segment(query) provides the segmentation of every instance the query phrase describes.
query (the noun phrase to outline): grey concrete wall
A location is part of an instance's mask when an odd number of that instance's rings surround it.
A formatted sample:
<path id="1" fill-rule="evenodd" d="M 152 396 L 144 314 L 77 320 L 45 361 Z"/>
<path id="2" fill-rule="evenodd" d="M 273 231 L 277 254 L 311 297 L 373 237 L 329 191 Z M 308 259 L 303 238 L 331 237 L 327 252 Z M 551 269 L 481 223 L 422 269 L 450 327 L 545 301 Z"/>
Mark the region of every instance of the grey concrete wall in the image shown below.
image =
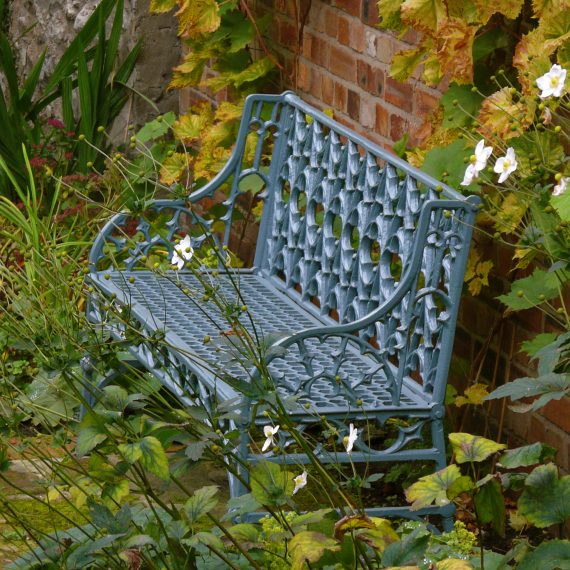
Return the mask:
<path id="1" fill-rule="evenodd" d="M 57 63 L 67 46 L 81 28 L 100 0 L 8 0 L 8 22 L 3 22 L 3 27 L 7 28 L 9 36 L 16 46 L 17 62 L 22 78 L 30 70 L 44 49 L 48 49 L 43 72 L 44 81 Z M 153 15 L 148 12 L 149 0 L 125 0 L 122 52 L 126 53 L 140 37 L 144 38 L 142 51 L 131 81 L 133 88 L 155 102 L 161 113 L 171 110 L 178 110 L 178 93 L 167 91 L 172 69 L 180 60 L 180 45 L 177 36 L 177 22 L 172 14 Z M 115 125 L 114 133 L 121 133 L 128 122 L 141 124 L 158 114 L 144 99 L 134 95 Z M 50 110 L 55 116 L 59 110 L 56 105 Z"/>

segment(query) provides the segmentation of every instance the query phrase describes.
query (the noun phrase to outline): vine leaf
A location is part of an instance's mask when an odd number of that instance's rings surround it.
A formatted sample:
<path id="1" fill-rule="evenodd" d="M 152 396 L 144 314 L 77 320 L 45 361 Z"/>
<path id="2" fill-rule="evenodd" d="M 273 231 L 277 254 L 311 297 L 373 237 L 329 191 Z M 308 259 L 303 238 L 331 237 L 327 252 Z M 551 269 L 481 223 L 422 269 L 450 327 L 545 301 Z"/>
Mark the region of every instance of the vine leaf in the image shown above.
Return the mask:
<path id="1" fill-rule="evenodd" d="M 401 7 L 401 16 L 403 21 L 409 25 L 420 30 L 430 32 L 436 31 L 447 17 L 447 10 L 443 0 L 405 0 Z"/>
<path id="2" fill-rule="evenodd" d="M 401 31 L 405 29 L 405 27 L 401 19 L 401 8 L 404 0 L 379 0 L 378 5 L 378 12 L 381 16 L 380 27 L 390 29 L 396 31 Z"/>
<path id="3" fill-rule="evenodd" d="M 318 532 L 312 531 L 304 531 L 295 535 L 289 542 L 289 553 L 292 561 L 291 570 L 302 570 L 305 566 L 306 561 L 310 563 L 319 561 L 326 551 L 337 552 L 341 549 L 337 541 Z"/>
<path id="4" fill-rule="evenodd" d="M 184 0 L 176 15 L 179 21 L 179 35 L 187 39 L 196 39 L 203 34 L 216 31 L 220 25 L 221 21 L 219 6 L 216 0 Z"/>
<path id="5" fill-rule="evenodd" d="M 570 474 L 559 479 L 557 467 L 552 463 L 535 467 L 525 481 L 525 489 L 518 501 L 518 509 L 522 515 L 539 528 L 544 528 L 556 524 L 565 524 L 570 516 Z"/>
<path id="6" fill-rule="evenodd" d="M 486 397 L 489 393 L 485 384 L 480 383 L 476 383 L 466 389 L 463 396 L 457 396 L 454 402 L 454 404 L 458 407 L 469 404 L 474 405 L 478 405 L 482 404 Z"/>
<path id="7" fill-rule="evenodd" d="M 500 13 L 507 17 L 507 18 L 514 19 L 518 16 L 524 3 L 524 0 L 496 0 L 492 2 L 488 0 L 473 0 L 474 3 L 477 9 L 477 14 L 481 23 L 486 23 L 493 14 Z"/>
<path id="8" fill-rule="evenodd" d="M 393 58 L 390 70 L 390 76 L 397 81 L 404 82 L 412 75 L 415 69 L 420 63 L 426 53 L 426 49 L 421 44 L 418 48 L 407 50 L 403 50 L 396 54 Z"/>
<path id="9" fill-rule="evenodd" d="M 164 160 L 160 170 L 160 181 L 168 185 L 175 183 L 181 177 L 188 167 L 188 158 L 186 154 L 177 152 L 167 157 Z"/>
<path id="10" fill-rule="evenodd" d="M 498 299 L 506 305 L 511 310 L 515 311 L 532 308 L 547 300 L 555 298 L 558 294 L 558 280 L 555 272 L 547 272 L 538 268 L 534 270 L 533 274 L 525 278 L 514 281 L 510 292 L 506 295 L 499 296 Z"/>
<path id="11" fill-rule="evenodd" d="M 493 454 L 506 448 L 505 444 L 501 444 L 485 438 L 467 433 L 450 433 L 449 437 L 455 456 L 456 461 L 460 464 L 468 462 L 479 462 L 483 461 Z"/>
<path id="12" fill-rule="evenodd" d="M 437 42 L 437 54 L 441 68 L 441 74 L 449 73 L 452 78 L 458 83 L 470 83 L 473 79 L 473 60 L 472 56 L 474 37 L 479 27 L 470 25 L 464 20 L 460 18 L 449 18 L 443 22 L 438 29 L 436 38 Z"/>
<path id="13" fill-rule="evenodd" d="M 440 100 L 440 102 L 444 109 L 444 126 L 446 129 L 466 126 L 471 120 L 470 115 L 475 115 L 478 111 L 483 97 L 477 92 L 474 93 L 471 88 L 465 85 L 460 85 L 456 83 L 452 83 Z"/>
<path id="14" fill-rule="evenodd" d="M 447 495 L 447 491 L 451 486 L 461 475 L 459 468 L 455 465 L 451 465 L 435 473 L 422 477 L 415 483 L 408 487 L 405 492 L 407 501 L 411 503 L 411 510 L 418 510 L 426 507 L 434 503 L 439 506 L 443 506 L 449 504 L 449 499 Z"/>

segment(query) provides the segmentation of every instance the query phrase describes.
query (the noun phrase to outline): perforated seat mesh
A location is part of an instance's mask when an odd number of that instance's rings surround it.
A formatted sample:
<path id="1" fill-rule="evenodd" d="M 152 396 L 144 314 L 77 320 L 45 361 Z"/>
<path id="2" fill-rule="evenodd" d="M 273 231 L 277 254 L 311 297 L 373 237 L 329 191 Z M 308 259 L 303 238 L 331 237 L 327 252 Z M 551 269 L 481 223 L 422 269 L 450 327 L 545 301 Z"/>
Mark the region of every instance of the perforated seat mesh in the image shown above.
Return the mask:
<path id="1" fill-rule="evenodd" d="M 161 277 L 151 272 L 142 271 L 133 273 L 111 273 L 110 281 L 98 280 L 101 287 L 109 292 L 111 283 L 124 293 L 134 315 L 140 318 L 140 307 L 145 308 L 154 318 L 153 328 L 170 330 L 178 336 L 182 344 L 179 349 L 211 364 L 211 368 L 244 379 L 248 378 L 247 361 L 240 365 L 229 354 L 236 355 L 237 342 L 231 332 L 230 319 L 223 316 L 212 300 L 204 301 L 205 287 L 190 273 L 170 273 Z M 340 368 L 335 368 L 335 351 L 339 349 L 340 339 L 330 339 L 323 343 L 309 340 L 310 354 L 310 365 L 318 378 L 311 385 L 303 386 L 303 381 L 309 378 L 301 356 L 295 347 L 290 348 L 286 355 L 273 361 L 269 368 L 282 394 L 299 393 L 301 405 L 308 401 L 323 413 L 341 412 L 354 407 L 356 399 L 361 400 L 363 409 L 375 410 L 392 404 L 391 395 L 387 389 L 386 379 L 377 362 L 356 350 L 348 349 Z M 206 276 L 207 285 L 219 287 L 216 295 L 237 308 L 247 305 L 247 312 L 237 312 L 241 323 L 253 334 L 254 328 L 261 342 L 275 341 L 278 334 L 289 334 L 309 327 L 322 326 L 323 323 L 261 277 L 252 274 L 236 273 L 234 281 L 238 286 L 241 298 L 237 299 L 236 289 L 227 276 L 222 275 L 214 280 Z M 406 387 L 409 382 L 404 382 L 400 403 L 400 407 L 425 405 L 426 401 Z M 354 385 L 364 382 L 352 390 L 351 398 L 345 397 L 344 385 Z M 203 342 L 206 335 L 211 337 L 210 343 Z M 129 282 L 129 277 L 135 277 L 133 284 Z"/>

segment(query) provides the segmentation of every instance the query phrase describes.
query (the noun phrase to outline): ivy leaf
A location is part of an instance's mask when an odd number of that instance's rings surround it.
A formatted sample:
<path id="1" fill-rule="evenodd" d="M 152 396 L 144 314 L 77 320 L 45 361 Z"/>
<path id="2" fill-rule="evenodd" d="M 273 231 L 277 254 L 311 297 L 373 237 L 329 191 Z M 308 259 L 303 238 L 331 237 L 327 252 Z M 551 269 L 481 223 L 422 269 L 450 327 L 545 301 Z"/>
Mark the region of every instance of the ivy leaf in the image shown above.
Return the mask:
<path id="1" fill-rule="evenodd" d="M 536 268 L 533 274 L 528 277 L 514 281 L 508 294 L 496 297 L 511 310 L 516 311 L 535 307 L 547 300 L 557 297 L 559 290 L 558 285 L 559 283 L 555 272 L 549 272 Z"/>
<path id="2" fill-rule="evenodd" d="M 570 568 L 570 542 L 566 540 L 550 540 L 542 543 L 536 549 L 525 556 L 517 566 L 518 570 L 535 570 L 539 568 L 542 570 L 557 570 L 561 568 Z"/>
<path id="3" fill-rule="evenodd" d="M 90 426 L 81 429 L 78 434 L 75 451 L 78 457 L 83 457 L 107 438 L 107 435 L 103 429 L 98 426 Z"/>
<path id="4" fill-rule="evenodd" d="M 498 464 L 507 469 L 513 469 L 532 465 L 543 462 L 547 459 L 551 459 L 555 457 L 556 453 L 556 449 L 539 442 L 533 444 L 508 450 L 499 458 Z"/>
<path id="5" fill-rule="evenodd" d="M 488 0 L 472 0 L 477 8 L 477 13 L 481 23 L 485 24 L 493 14 L 498 13 L 502 14 L 508 18 L 515 19 L 519 14 L 524 3 L 524 0 L 496 0 L 492 2 Z"/>
<path id="6" fill-rule="evenodd" d="M 221 21 L 219 6 L 216 0 L 183 0 L 183 3 L 176 15 L 179 22 L 179 35 L 187 39 L 197 39 L 203 34 L 210 33 L 216 31 L 220 25 Z"/>
<path id="7" fill-rule="evenodd" d="M 518 502 L 518 508 L 521 514 L 539 528 L 544 528 L 556 524 L 565 524 L 570 516 L 570 475 L 558 478 L 558 468 L 552 463 L 536 467 L 525 480 L 525 489 Z"/>
<path id="8" fill-rule="evenodd" d="M 476 92 L 472 92 L 471 87 L 466 85 L 460 85 L 452 82 L 445 94 L 441 97 L 440 102 L 444 109 L 444 128 L 455 128 L 468 125 L 471 121 L 470 115 L 476 115 L 481 104 L 482 96 Z"/>
<path id="9" fill-rule="evenodd" d="M 141 457 L 139 459 L 142 466 L 151 473 L 163 480 L 167 480 L 169 477 L 169 470 L 168 459 L 160 441 L 156 438 L 152 436 L 148 436 L 143 438 L 140 442 Z"/>
<path id="10" fill-rule="evenodd" d="M 447 10 L 443 0 L 405 0 L 401 7 L 401 15 L 402 21 L 418 30 L 429 32 L 437 31 L 442 23 L 447 17 Z"/>
<path id="11" fill-rule="evenodd" d="M 170 156 L 166 157 L 160 170 L 160 180 L 165 184 L 170 185 L 178 181 L 188 167 L 188 156 L 184 153 L 180 153 L 176 152 Z"/>
<path id="12" fill-rule="evenodd" d="M 483 461 L 496 452 L 506 448 L 505 444 L 501 444 L 485 438 L 467 433 L 450 433 L 449 437 L 455 456 L 456 461 L 460 464 L 468 462 L 479 462 Z"/>
<path id="13" fill-rule="evenodd" d="M 254 466 L 250 473 L 251 483 L 251 492 L 254 498 L 260 503 L 275 506 L 283 505 L 291 495 L 294 487 L 293 475 L 276 463 L 263 461 Z"/>
<path id="14" fill-rule="evenodd" d="M 411 503 L 411 510 L 418 510 L 427 507 L 434 503 L 439 506 L 447 505 L 450 501 L 447 495 L 447 491 L 451 486 L 461 475 L 459 468 L 455 465 L 451 465 L 443 469 L 432 474 L 422 477 L 415 483 L 408 487 L 405 492 L 407 501 Z"/>
<path id="15" fill-rule="evenodd" d="M 550 401 L 555 399 L 559 400 L 567 394 L 570 389 L 570 381 L 566 374 L 548 373 L 536 378 L 526 377 L 520 378 L 510 382 L 498 388 L 484 399 L 489 400 L 509 397 L 514 401 L 529 397 L 540 396 L 530 405 L 512 409 L 518 412 L 536 411 L 545 405 Z"/>
<path id="16" fill-rule="evenodd" d="M 302 570 L 305 566 L 306 562 L 312 563 L 320 560 L 326 551 L 337 552 L 341 549 L 337 541 L 318 532 L 310 531 L 304 531 L 295 535 L 289 542 L 289 553 L 291 557 L 291 570 Z"/>
<path id="17" fill-rule="evenodd" d="M 478 383 L 473 385 L 466 389 L 463 396 L 457 396 L 454 402 L 457 407 L 469 404 L 474 405 L 478 405 L 482 404 L 486 397 L 489 393 L 485 384 Z"/>
<path id="18" fill-rule="evenodd" d="M 218 501 L 216 497 L 218 493 L 218 486 L 206 486 L 196 491 L 188 500 L 185 504 L 185 510 L 190 524 L 194 524 L 203 516 L 210 512 L 216 505 Z"/>
<path id="19" fill-rule="evenodd" d="M 500 484 L 495 478 L 491 478 L 485 485 L 481 486 L 474 498 L 475 504 L 479 518 L 482 523 L 491 523 L 494 529 L 500 536 L 504 536 L 505 532 L 505 513 L 506 515 L 505 503 Z"/>
<path id="20" fill-rule="evenodd" d="M 177 4 L 177 0 L 151 0 L 150 7 L 150 11 L 154 13 L 163 13 L 168 12 L 174 8 Z"/>

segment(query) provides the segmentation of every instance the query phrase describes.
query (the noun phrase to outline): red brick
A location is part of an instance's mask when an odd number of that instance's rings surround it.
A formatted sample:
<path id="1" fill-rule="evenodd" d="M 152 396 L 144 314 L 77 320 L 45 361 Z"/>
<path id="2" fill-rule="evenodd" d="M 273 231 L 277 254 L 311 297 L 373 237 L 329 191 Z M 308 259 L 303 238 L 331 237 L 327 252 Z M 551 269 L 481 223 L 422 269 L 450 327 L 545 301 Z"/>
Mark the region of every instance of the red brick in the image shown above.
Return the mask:
<path id="1" fill-rule="evenodd" d="M 365 46 L 365 28 L 363 24 L 359 21 L 353 20 L 349 26 L 349 46 L 354 50 L 360 53 L 364 52 Z"/>
<path id="2" fill-rule="evenodd" d="M 334 45 L 330 45 L 330 71 L 335 75 L 351 82 L 356 82 L 356 63 L 355 59 L 350 52 L 339 48 Z"/>
<path id="3" fill-rule="evenodd" d="M 370 26 L 377 26 L 380 21 L 378 9 L 378 2 L 375 0 L 362 0 L 362 11 L 361 18 L 364 23 Z"/>
<path id="4" fill-rule="evenodd" d="M 439 97 L 422 89 L 417 87 L 415 91 L 415 116 L 423 116 L 427 115 L 431 113 L 438 107 L 439 103 Z"/>
<path id="5" fill-rule="evenodd" d="M 297 83 L 297 87 L 302 90 L 307 91 L 310 89 L 311 75 L 311 69 L 301 61 L 298 68 Z"/>
<path id="6" fill-rule="evenodd" d="M 328 68 L 329 60 L 329 51 L 330 47 L 329 43 L 313 35 L 311 42 L 310 53 L 310 58 L 312 62 L 323 67 Z"/>
<path id="7" fill-rule="evenodd" d="M 325 28 L 326 34 L 333 38 L 337 38 L 338 29 L 339 25 L 338 23 L 339 17 L 337 12 L 331 9 L 328 9 L 325 14 Z"/>
<path id="8" fill-rule="evenodd" d="M 321 91 L 322 75 L 317 69 L 313 69 L 311 72 L 310 91 L 311 95 L 317 99 L 321 99 L 322 92 Z"/>
<path id="9" fill-rule="evenodd" d="M 290 17 L 291 18 L 295 18 L 295 4 L 287 0 L 275 0 L 274 3 L 275 10 Z"/>
<path id="10" fill-rule="evenodd" d="M 335 109 L 340 110 L 338 111 L 346 112 L 347 100 L 347 88 L 341 84 L 335 82 L 334 95 L 334 103 Z"/>
<path id="11" fill-rule="evenodd" d="M 364 90 L 368 90 L 369 80 L 372 73 L 370 64 L 362 60 L 357 60 L 357 81 L 359 86 Z"/>
<path id="12" fill-rule="evenodd" d="M 286 21 L 280 20 L 278 25 L 279 29 L 279 39 L 281 46 L 287 47 L 292 50 L 296 50 L 297 38 L 298 35 L 295 26 Z"/>
<path id="13" fill-rule="evenodd" d="M 384 96 L 385 100 L 399 108 L 399 109 L 407 112 L 411 112 L 413 107 L 413 91 L 411 85 L 399 83 L 391 78 L 387 78 L 386 80 Z"/>
<path id="14" fill-rule="evenodd" d="M 334 99 L 334 83 L 332 79 L 327 73 L 322 76 L 322 98 L 323 102 L 327 105 L 333 105 Z"/>
<path id="15" fill-rule="evenodd" d="M 396 114 L 392 114 L 390 118 L 390 139 L 394 142 L 399 141 L 408 130 L 408 121 L 403 117 Z"/>
<path id="16" fill-rule="evenodd" d="M 564 457 L 562 457 L 564 446 L 563 437 L 559 430 L 546 425 L 544 437 L 541 441 L 559 451 L 557 455 L 556 460 L 561 463 L 564 461 Z"/>
<path id="17" fill-rule="evenodd" d="M 363 96 L 360 100 L 360 122 L 362 126 L 368 129 L 373 129 L 375 126 L 375 104 L 370 96 Z"/>
<path id="18" fill-rule="evenodd" d="M 382 104 L 376 104 L 376 112 L 375 131 L 383 136 L 389 136 L 390 130 L 390 113 Z"/>
<path id="19" fill-rule="evenodd" d="M 554 400 L 550 402 L 541 410 L 541 414 L 545 416 L 548 420 L 566 432 L 570 433 L 570 398 L 565 397 L 560 400 Z"/>
<path id="20" fill-rule="evenodd" d="M 358 93 L 348 88 L 347 101 L 347 113 L 353 120 L 358 121 L 360 120 L 360 97 Z"/>
<path id="21" fill-rule="evenodd" d="M 387 65 L 391 64 L 393 57 L 397 50 L 396 45 L 396 38 L 385 32 L 380 35 L 376 37 L 376 50 L 375 57 L 377 57 L 379 61 Z"/>
<path id="22" fill-rule="evenodd" d="M 335 0 L 335 6 L 353 16 L 360 18 L 361 14 L 361 0 Z"/>
<path id="23" fill-rule="evenodd" d="M 339 17 L 338 19 L 337 38 L 339 42 L 343 45 L 348 46 L 349 44 L 350 31 L 349 28 L 349 22 L 347 18 L 343 17 Z"/>
<path id="24" fill-rule="evenodd" d="M 531 419 L 529 431 L 527 437 L 529 443 L 533 443 L 538 441 L 543 442 L 545 439 L 545 430 L 544 421 L 535 415 L 534 414 Z"/>

